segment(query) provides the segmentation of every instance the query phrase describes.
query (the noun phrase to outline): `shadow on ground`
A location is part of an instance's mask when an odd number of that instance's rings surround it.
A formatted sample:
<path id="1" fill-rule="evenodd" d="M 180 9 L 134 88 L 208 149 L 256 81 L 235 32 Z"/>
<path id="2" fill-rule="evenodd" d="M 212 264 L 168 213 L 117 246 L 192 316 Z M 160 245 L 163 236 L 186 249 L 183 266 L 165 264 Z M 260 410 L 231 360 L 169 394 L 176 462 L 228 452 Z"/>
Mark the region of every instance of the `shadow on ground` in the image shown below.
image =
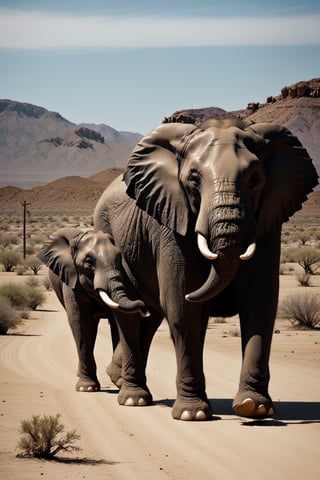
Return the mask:
<path id="1" fill-rule="evenodd" d="M 243 425 L 252 426 L 257 425 L 264 426 L 286 426 L 292 424 L 297 424 L 320 423 L 320 402 L 284 401 L 276 401 L 274 404 L 275 413 L 273 418 L 261 420 L 254 420 L 248 419 L 248 421 L 243 422 Z M 235 415 L 232 408 L 233 399 L 210 399 L 210 402 L 213 406 L 214 416 L 228 415 L 236 416 Z M 154 402 L 154 405 L 157 405 L 172 408 L 175 400 L 169 399 L 162 399 Z"/>

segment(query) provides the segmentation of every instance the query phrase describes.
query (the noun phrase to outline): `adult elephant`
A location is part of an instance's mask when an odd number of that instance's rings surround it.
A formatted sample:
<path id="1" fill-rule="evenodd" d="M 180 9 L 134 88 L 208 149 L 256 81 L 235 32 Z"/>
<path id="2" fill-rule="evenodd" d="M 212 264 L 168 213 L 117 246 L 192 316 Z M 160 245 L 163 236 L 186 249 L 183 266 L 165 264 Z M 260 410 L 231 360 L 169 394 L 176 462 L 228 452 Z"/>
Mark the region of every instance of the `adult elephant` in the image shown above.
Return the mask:
<path id="1" fill-rule="evenodd" d="M 150 307 L 154 323 L 150 328 L 150 335 L 155 324 L 163 315 L 167 318 L 175 348 L 177 363 L 177 397 L 172 410 L 172 418 L 186 420 L 204 420 L 211 418 L 212 410 L 206 395 L 203 368 L 203 346 L 209 313 L 226 316 L 239 313 L 241 326 L 243 360 L 239 388 L 232 407 L 237 414 L 254 418 L 261 418 L 273 415 L 273 404 L 268 392 L 269 376 L 269 357 L 274 322 L 277 308 L 281 226 L 301 205 L 317 183 L 317 175 L 309 156 L 298 140 L 284 127 L 272 124 L 257 124 L 248 126 L 236 119 L 210 119 L 197 125 L 178 123 L 164 123 L 141 140 L 131 155 L 123 177 L 115 180 L 106 190 L 97 204 L 94 215 L 95 228 L 111 233 L 121 252 L 125 263 L 134 276 L 138 293 Z M 151 395 L 146 384 L 145 363 L 141 357 L 139 342 L 141 320 L 131 318 L 129 323 L 122 314 L 116 313 L 123 352 L 122 385 L 118 399 L 120 404 L 136 405 L 151 402 Z"/>
<path id="2" fill-rule="evenodd" d="M 99 320 L 103 318 L 108 318 L 110 323 L 113 346 L 115 351 L 119 341 L 119 335 L 112 313 L 114 309 L 124 311 L 126 315 L 138 312 L 144 316 L 149 315 L 143 301 L 130 299 L 129 296 L 135 295 L 132 285 L 123 270 L 120 251 L 114 244 L 112 238 L 109 234 L 90 229 L 83 231 L 77 228 L 63 228 L 50 235 L 48 240 L 40 250 L 38 256 L 49 268 L 49 277 L 54 290 L 58 298 L 65 309 L 75 342 L 78 355 L 78 380 L 76 384 L 76 391 L 88 392 L 100 390 L 100 385 L 96 373 L 96 363 L 94 357 L 94 348 Z M 120 350 L 117 360 L 113 359 L 109 374 L 113 380 L 119 381 Z"/>

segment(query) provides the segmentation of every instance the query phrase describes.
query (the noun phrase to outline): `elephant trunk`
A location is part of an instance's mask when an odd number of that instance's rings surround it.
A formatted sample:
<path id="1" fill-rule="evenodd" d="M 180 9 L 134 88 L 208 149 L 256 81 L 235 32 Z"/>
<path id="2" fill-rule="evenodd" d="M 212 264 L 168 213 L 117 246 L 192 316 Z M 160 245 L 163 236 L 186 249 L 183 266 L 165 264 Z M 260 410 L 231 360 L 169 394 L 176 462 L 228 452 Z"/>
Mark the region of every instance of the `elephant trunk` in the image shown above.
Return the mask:
<path id="1" fill-rule="evenodd" d="M 96 274 L 94 280 L 94 288 L 98 293 L 101 299 L 109 308 L 127 313 L 135 313 L 139 312 L 144 317 L 151 316 L 144 302 L 140 299 L 134 300 L 130 299 L 124 286 L 128 281 L 124 282 L 123 275 L 119 273 L 119 270 L 110 265 L 109 265 L 104 274 Z"/>
<path id="2" fill-rule="evenodd" d="M 240 199 L 240 195 L 229 187 L 229 189 L 214 195 L 210 202 L 209 208 L 208 203 L 202 201 L 200 210 L 196 225 L 196 231 L 198 235 L 198 244 L 201 254 L 211 262 L 209 274 L 207 279 L 203 285 L 197 290 L 186 295 L 187 300 L 193 302 L 201 302 L 206 301 L 218 295 L 233 279 L 238 269 L 241 260 L 249 260 L 253 255 L 255 250 L 254 233 L 254 228 L 247 225 L 252 225 L 251 216 L 246 212 Z"/>

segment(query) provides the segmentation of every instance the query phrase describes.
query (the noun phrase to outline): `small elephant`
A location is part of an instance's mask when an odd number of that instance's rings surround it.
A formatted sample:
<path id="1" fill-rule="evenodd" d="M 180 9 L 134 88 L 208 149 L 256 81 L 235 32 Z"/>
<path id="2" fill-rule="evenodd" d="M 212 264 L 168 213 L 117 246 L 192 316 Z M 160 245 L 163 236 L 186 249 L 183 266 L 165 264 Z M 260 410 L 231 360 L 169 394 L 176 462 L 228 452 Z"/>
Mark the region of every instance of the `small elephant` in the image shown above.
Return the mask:
<path id="1" fill-rule="evenodd" d="M 269 355 L 278 299 L 281 224 L 297 211 L 318 182 L 316 171 L 308 154 L 296 137 L 284 127 L 267 123 L 248 125 L 235 118 L 205 120 L 197 124 L 167 123 L 158 126 L 137 145 L 129 159 L 123 178 L 119 177 L 103 193 L 94 211 L 94 228 L 111 234 L 135 279 L 138 295 L 150 306 L 153 322 L 147 324 L 149 339 L 154 332 L 156 323 L 164 316 L 168 321 L 177 359 L 177 397 L 172 410 L 172 418 L 184 420 L 206 420 L 212 416 L 212 408 L 206 396 L 203 366 L 203 348 L 209 314 L 225 316 L 239 314 L 242 339 L 242 365 L 238 391 L 234 399 L 233 408 L 236 414 L 253 418 L 261 418 L 273 415 L 273 404 L 268 391 L 269 381 Z M 121 405 L 138 405 L 150 402 L 152 398 L 147 386 L 145 374 L 146 348 L 141 356 L 140 334 L 141 320 L 129 321 L 119 312 L 115 312 L 118 324 L 123 357 L 122 384 L 118 400 Z"/>
<path id="2" fill-rule="evenodd" d="M 122 266 L 121 255 L 119 250 L 114 244 L 109 234 L 90 230 L 83 231 L 77 228 L 63 228 L 50 235 L 46 243 L 42 247 L 38 255 L 42 262 L 49 267 L 49 277 L 54 290 L 59 300 L 65 309 L 75 342 L 79 360 L 76 390 L 89 392 L 100 390 L 100 385 L 96 373 L 96 363 L 94 357 L 94 348 L 99 320 L 103 318 L 109 318 L 112 340 L 114 351 L 119 345 L 119 336 L 112 312 L 118 309 L 127 314 L 137 312 L 146 317 L 148 312 L 143 301 L 139 300 L 131 300 L 128 295 L 134 294 L 132 287 Z M 110 375 L 115 384 L 120 384 L 121 371 L 120 360 L 110 364 Z"/>

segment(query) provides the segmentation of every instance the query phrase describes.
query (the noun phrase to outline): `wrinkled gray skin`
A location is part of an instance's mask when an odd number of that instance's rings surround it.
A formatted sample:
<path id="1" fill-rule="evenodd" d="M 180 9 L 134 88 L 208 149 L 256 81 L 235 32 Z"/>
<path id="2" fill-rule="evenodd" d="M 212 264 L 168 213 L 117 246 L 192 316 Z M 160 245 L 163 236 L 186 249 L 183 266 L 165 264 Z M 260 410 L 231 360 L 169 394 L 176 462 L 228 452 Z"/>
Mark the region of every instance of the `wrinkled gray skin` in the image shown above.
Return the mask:
<path id="1" fill-rule="evenodd" d="M 49 267 L 49 277 L 54 290 L 58 298 L 65 309 L 75 342 L 79 359 L 78 368 L 78 379 L 75 390 L 88 392 L 100 390 L 100 385 L 96 373 L 96 363 L 94 357 L 94 348 L 99 320 L 108 317 L 110 325 L 114 350 L 119 342 L 118 330 L 113 317 L 113 311 L 119 309 L 128 314 L 138 312 L 143 315 L 147 313 L 145 305 L 141 300 L 130 300 L 128 295 L 132 294 L 132 287 L 122 267 L 120 251 L 114 244 L 109 234 L 91 230 L 83 231 L 77 228 L 63 228 L 52 234 L 42 247 L 38 255 L 41 260 Z M 110 375 L 113 379 L 116 362 L 121 362 L 120 351 L 117 359 L 112 362 Z M 119 381 L 119 373 L 115 379 Z M 118 363 L 117 370 L 121 368 Z"/>
<path id="2" fill-rule="evenodd" d="M 268 392 L 269 376 L 269 357 L 274 322 L 277 308 L 281 226 L 301 205 L 317 182 L 317 174 L 307 153 L 298 140 L 286 128 L 271 124 L 244 125 L 237 120 L 217 120 L 211 119 L 199 125 L 176 123 L 160 125 L 140 142 L 132 153 L 124 174 L 124 181 L 119 177 L 108 187 L 98 202 L 94 215 L 94 228 L 110 233 L 136 280 L 136 287 L 139 295 L 152 310 L 146 333 L 141 318 L 131 316 L 129 321 L 120 313 L 116 313 L 123 353 L 122 384 L 118 399 L 121 405 L 149 404 L 152 400 L 145 378 L 146 348 L 140 344 L 141 335 L 151 338 L 162 317 L 167 318 L 175 348 L 177 363 L 177 397 L 172 410 L 172 418 L 186 420 L 203 420 L 211 418 L 212 410 L 206 395 L 203 368 L 203 346 L 209 314 L 225 316 L 240 313 L 243 358 L 239 386 L 233 405 L 234 411 L 241 416 L 261 418 L 273 415 L 273 404 Z"/>

